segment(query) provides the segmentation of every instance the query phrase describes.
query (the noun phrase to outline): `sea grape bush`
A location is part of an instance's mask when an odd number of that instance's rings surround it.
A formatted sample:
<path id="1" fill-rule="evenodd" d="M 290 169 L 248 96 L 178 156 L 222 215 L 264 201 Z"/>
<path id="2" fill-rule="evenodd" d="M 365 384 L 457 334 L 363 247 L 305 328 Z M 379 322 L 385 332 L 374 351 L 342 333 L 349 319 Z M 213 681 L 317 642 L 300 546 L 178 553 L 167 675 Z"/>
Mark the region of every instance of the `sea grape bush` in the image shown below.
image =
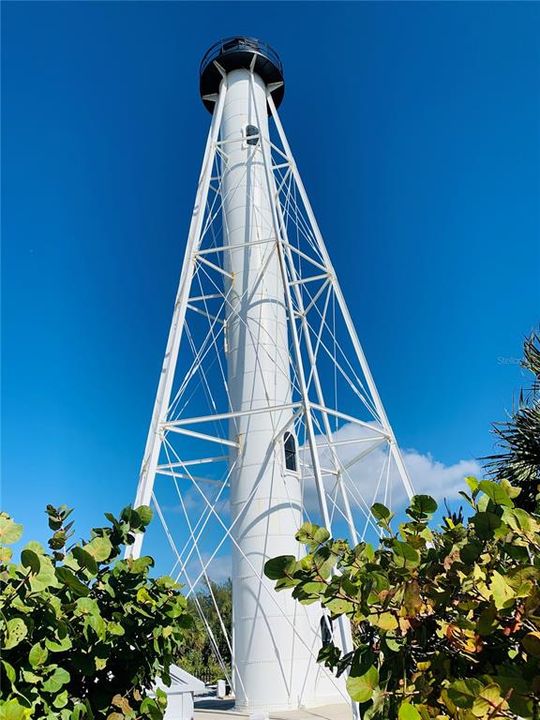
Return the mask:
<path id="1" fill-rule="evenodd" d="M 0 513 L 0 626 L 2 639 L 0 720 L 24 720 L 28 718 L 71 720 L 132 720 L 143 718 L 158 720 L 163 717 L 166 701 L 165 692 L 157 690 L 154 697 L 149 692 L 157 676 L 169 683 L 168 669 L 180 654 L 185 628 L 191 627 L 191 618 L 179 586 L 169 577 L 149 578 L 153 558 L 120 559 L 123 546 L 132 544 L 136 533 L 144 532 L 153 515 L 149 507 L 125 508 L 118 519 L 107 513 L 108 526 L 94 529 L 89 541 L 67 545 L 73 534 L 73 523 L 67 521 L 71 511 L 64 506 L 57 508 L 47 506 L 48 523 L 52 531 L 48 551 L 37 542 L 29 542 L 22 550 L 19 561 L 13 562 L 10 546 L 20 540 L 23 528 L 5 513 Z"/>
<path id="2" fill-rule="evenodd" d="M 504 481 L 499 483 L 467 477 L 469 491 L 462 493 L 472 510 L 468 521 L 459 513 L 445 517 L 440 528 L 431 529 L 430 522 L 438 504 L 429 496 L 419 494 L 411 500 L 407 520 L 394 529 L 392 513 L 380 503 L 373 506 L 372 513 L 383 533 L 378 549 L 363 541 L 352 549 L 345 540 L 331 539 L 326 530 L 306 522 L 296 536 L 310 552 L 298 562 L 293 556 L 281 556 L 268 561 L 264 569 L 269 578 L 276 580 L 276 590 L 289 590 L 301 604 L 320 603 L 333 619 L 345 614 L 351 621 L 355 650 L 345 655 L 332 642 L 322 648 L 317 659 L 338 674 L 347 673 L 347 688 L 351 698 L 359 703 L 363 720 L 448 720 L 491 720 L 497 718 L 538 718 L 540 705 L 540 528 L 538 516 L 515 506 L 514 501 L 520 491 Z"/>

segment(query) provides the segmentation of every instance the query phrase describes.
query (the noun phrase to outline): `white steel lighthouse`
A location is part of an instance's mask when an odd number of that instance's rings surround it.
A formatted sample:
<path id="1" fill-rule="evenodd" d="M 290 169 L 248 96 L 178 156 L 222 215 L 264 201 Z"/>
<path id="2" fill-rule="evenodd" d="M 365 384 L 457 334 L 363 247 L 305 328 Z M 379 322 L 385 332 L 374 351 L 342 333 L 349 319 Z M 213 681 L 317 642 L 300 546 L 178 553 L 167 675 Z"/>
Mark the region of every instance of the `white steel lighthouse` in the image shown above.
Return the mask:
<path id="1" fill-rule="evenodd" d="M 256 51 L 238 39 L 218 48 L 220 53 L 207 59 L 201 78 L 203 96 L 218 94 L 222 83 L 227 87 L 220 130 L 221 148 L 228 161 L 222 173 L 224 261 L 230 277 L 224 278 L 229 300 L 226 312 L 226 350 L 228 385 L 234 417 L 229 420 L 230 439 L 239 445 L 231 455 L 230 500 L 234 542 L 232 552 L 233 602 L 233 649 L 237 708 L 286 709 L 316 702 L 314 661 L 310 654 L 313 634 L 319 627 L 318 619 L 301 612 L 293 598 L 282 596 L 278 607 L 273 596 L 264 593 L 262 586 L 273 587 L 263 576 L 264 562 L 272 555 L 297 554 L 298 548 L 294 536 L 303 521 L 302 498 L 294 430 L 287 313 L 290 292 L 282 277 L 283 252 L 279 244 L 279 219 L 275 202 L 276 186 L 271 166 L 267 100 L 268 85 L 284 90 L 279 60 L 266 48 L 258 45 Z M 298 642 L 292 629 L 308 642 L 305 646 Z M 225 77 L 215 71 L 225 69 Z"/>
<path id="2" fill-rule="evenodd" d="M 342 683 L 315 662 L 323 640 L 321 627 L 331 627 L 318 606 L 302 606 L 287 593 L 277 594 L 262 572 L 265 560 L 278 555 L 300 555 L 303 551 L 295 539 L 296 531 L 308 516 L 337 534 L 347 533 L 355 543 L 370 530 L 369 507 L 373 502 L 412 493 L 408 476 L 276 110 L 284 96 L 284 77 L 280 59 L 270 47 L 251 38 L 235 37 L 213 45 L 201 62 L 200 95 L 212 116 L 173 316 L 137 490 L 136 505 L 154 503 L 174 558 L 173 571 L 195 596 L 201 581 L 211 589 L 212 567 L 229 559 L 233 594 L 232 637 L 224 623 L 220 625 L 232 658 L 231 682 L 238 711 L 288 710 L 348 700 Z M 344 620 L 334 626 L 334 641 L 346 648 L 351 644 L 347 624 Z M 160 496 L 174 494 L 183 523 Z M 224 645 L 207 626 L 217 656 Z"/>

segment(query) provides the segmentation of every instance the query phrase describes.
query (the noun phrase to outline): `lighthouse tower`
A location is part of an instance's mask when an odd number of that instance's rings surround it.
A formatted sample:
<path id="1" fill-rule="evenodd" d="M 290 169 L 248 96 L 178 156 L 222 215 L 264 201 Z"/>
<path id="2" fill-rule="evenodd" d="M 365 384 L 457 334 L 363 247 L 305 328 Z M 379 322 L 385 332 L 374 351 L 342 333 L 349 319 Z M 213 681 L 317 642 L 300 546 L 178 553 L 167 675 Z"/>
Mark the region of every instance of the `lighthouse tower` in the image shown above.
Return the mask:
<path id="1" fill-rule="evenodd" d="M 308 517 L 356 543 L 370 531 L 369 504 L 384 500 L 412 494 L 411 484 L 276 110 L 284 98 L 284 72 L 278 56 L 269 46 L 251 38 L 237 37 L 216 43 L 202 59 L 200 78 L 201 97 L 212 116 L 174 310 L 140 475 L 135 505 L 154 503 L 174 558 L 173 572 L 186 583 L 197 603 L 199 585 L 205 582 L 215 603 L 223 636 L 219 639 L 203 616 L 215 654 L 233 686 L 237 710 L 286 710 L 347 700 L 343 684 L 315 662 L 317 654 L 329 635 L 346 651 L 352 645 L 346 619 L 332 625 L 318 606 L 302 606 L 287 593 L 277 594 L 263 572 L 265 561 L 279 555 L 301 555 L 304 550 L 295 539 L 295 532 Z M 213 568 L 228 561 L 232 587 L 232 635 L 223 620 L 212 590 Z M 177 494 L 174 505 L 159 498 L 172 492 Z M 141 553 L 142 535 L 131 552 Z M 223 646 L 231 657 L 230 668 L 223 657 Z M 366 476 L 359 470 L 368 459 Z"/>

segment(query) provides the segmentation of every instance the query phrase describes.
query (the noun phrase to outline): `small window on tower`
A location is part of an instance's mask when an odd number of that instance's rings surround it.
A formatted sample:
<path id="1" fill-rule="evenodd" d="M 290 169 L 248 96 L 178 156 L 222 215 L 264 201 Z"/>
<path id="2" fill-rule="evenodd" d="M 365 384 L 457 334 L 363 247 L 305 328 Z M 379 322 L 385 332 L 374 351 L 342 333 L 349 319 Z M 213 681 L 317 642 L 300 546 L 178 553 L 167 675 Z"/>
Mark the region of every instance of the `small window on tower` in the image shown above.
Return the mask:
<path id="1" fill-rule="evenodd" d="M 251 125 L 247 125 L 245 130 L 246 136 L 246 141 L 248 145 L 257 145 L 259 140 L 259 130 L 257 126 Z"/>
<path id="2" fill-rule="evenodd" d="M 296 447 L 296 443 L 295 438 L 293 434 L 288 432 L 284 434 L 285 465 L 287 470 L 297 471 Z"/>
<path id="3" fill-rule="evenodd" d="M 320 620 L 321 636 L 322 643 L 323 647 L 333 644 L 333 635 L 332 620 L 327 615 L 323 615 Z"/>

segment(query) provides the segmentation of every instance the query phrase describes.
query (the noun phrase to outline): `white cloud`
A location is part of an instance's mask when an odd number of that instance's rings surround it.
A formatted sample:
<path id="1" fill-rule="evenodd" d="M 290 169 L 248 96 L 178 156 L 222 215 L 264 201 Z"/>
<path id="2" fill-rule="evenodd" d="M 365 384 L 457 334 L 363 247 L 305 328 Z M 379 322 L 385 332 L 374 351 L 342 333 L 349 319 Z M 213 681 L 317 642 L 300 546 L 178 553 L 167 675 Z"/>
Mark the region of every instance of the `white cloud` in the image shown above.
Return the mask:
<path id="1" fill-rule="evenodd" d="M 415 492 L 422 494 L 430 494 L 440 501 L 444 498 L 451 499 L 458 497 L 459 490 L 467 489 L 464 482 L 465 477 L 471 475 L 481 476 L 482 472 L 482 466 L 474 459 L 462 459 L 450 465 L 446 465 L 434 459 L 431 454 L 422 454 L 414 450 L 405 450 L 403 454 L 403 458 L 412 480 Z"/>
<path id="2" fill-rule="evenodd" d="M 374 430 L 349 423 L 333 433 L 333 441 L 337 443 L 336 452 L 341 466 L 347 468 L 344 474 L 346 486 L 353 506 L 353 515 L 366 510 L 375 502 L 382 502 L 397 510 L 405 505 L 407 498 L 405 489 L 393 459 L 388 460 L 388 443 L 377 444 L 376 426 L 372 425 Z M 434 459 L 431 454 L 409 449 L 401 452 L 416 494 L 431 494 L 438 502 L 458 498 L 458 491 L 465 488 L 464 479 L 467 475 L 480 475 L 483 469 L 475 459 L 460 459 L 448 465 Z M 307 512 L 318 513 L 318 501 L 314 481 L 307 478 L 311 475 L 311 463 L 308 450 L 304 447 L 300 451 L 304 463 L 305 485 L 304 495 Z M 333 462 L 331 452 L 324 442 L 323 437 L 317 439 L 322 468 L 333 469 Z M 333 494 L 338 508 L 343 509 L 339 494 L 335 491 L 335 476 L 326 475 L 324 481 L 327 492 Z M 371 451 L 355 462 L 357 456 L 371 447 Z"/>

